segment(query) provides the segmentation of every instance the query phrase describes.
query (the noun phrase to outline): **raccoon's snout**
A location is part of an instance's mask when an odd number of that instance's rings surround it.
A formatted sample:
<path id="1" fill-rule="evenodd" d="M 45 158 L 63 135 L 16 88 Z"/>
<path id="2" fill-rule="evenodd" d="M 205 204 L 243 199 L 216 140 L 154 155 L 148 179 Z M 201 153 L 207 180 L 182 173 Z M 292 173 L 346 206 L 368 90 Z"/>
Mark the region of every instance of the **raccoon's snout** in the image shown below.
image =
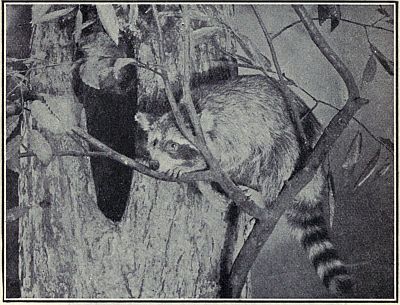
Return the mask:
<path id="1" fill-rule="evenodd" d="M 158 170 L 160 166 L 160 163 L 156 160 L 151 160 L 150 162 L 149 160 L 149 165 L 150 169 L 154 170 Z"/>

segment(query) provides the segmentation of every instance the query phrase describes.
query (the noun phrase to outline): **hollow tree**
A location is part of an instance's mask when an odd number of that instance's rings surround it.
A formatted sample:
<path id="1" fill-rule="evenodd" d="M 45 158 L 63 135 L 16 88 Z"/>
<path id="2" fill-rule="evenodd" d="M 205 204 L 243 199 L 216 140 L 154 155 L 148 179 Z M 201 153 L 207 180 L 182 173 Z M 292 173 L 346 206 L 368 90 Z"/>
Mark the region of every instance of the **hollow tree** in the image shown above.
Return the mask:
<path id="1" fill-rule="evenodd" d="M 90 152 L 86 142 L 67 126 L 78 126 L 83 134 L 86 127 L 85 107 L 89 98 L 87 92 L 106 91 L 122 95 L 125 88 L 135 89 L 137 98 L 129 101 L 137 108 L 163 110 L 165 97 L 163 79 L 144 66 L 151 67 L 157 63 L 160 41 L 159 32 L 165 33 L 162 40 L 167 60 L 163 63 L 174 88 L 178 88 L 182 74 L 181 19 L 175 17 L 180 12 L 177 6 L 162 6 L 155 21 L 151 6 L 139 7 L 135 5 L 100 5 L 91 7 L 82 5 L 33 5 L 33 21 L 32 56 L 36 60 L 30 72 L 31 89 L 39 100 L 33 101 L 31 112 L 24 112 L 22 147 L 26 148 L 28 156 L 21 159 L 19 186 L 20 207 L 29 207 L 29 211 L 20 219 L 20 276 L 22 283 L 22 297 L 54 297 L 116 298 L 157 297 L 218 297 L 235 253 L 243 242 L 244 221 L 238 226 L 238 209 L 228 202 L 209 202 L 185 184 L 160 181 L 134 172 L 128 201 L 122 218 L 117 223 L 107 219 L 98 208 L 89 156 L 98 157 L 102 153 Z M 227 32 L 213 32 L 199 37 L 193 52 L 194 72 L 197 79 L 210 77 L 210 71 L 222 78 L 233 76 L 237 72 L 220 59 L 224 52 L 233 53 L 234 44 Z M 232 13 L 231 6 L 222 6 L 215 12 L 229 17 Z M 205 22 L 199 20 L 192 25 L 200 32 L 206 26 Z M 200 12 L 194 7 L 191 13 Z"/>

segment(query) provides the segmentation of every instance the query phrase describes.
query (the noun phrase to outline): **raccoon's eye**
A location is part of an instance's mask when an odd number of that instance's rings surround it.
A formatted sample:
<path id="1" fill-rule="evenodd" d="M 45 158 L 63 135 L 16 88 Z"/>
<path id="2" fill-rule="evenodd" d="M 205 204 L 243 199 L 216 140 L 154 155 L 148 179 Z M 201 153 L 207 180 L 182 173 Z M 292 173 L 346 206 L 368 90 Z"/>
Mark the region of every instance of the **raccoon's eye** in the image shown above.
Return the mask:
<path id="1" fill-rule="evenodd" d="M 153 140 L 151 144 L 152 144 L 153 148 L 154 147 L 157 145 L 158 141 L 156 138 L 155 140 Z"/>
<path id="2" fill-rule="evenodd" d="M 180 144 L 175 143 L 177 142 L 169 141 L 166 146 L 168 150 L 176 151 L 178 149 L 179 145 Z"/>

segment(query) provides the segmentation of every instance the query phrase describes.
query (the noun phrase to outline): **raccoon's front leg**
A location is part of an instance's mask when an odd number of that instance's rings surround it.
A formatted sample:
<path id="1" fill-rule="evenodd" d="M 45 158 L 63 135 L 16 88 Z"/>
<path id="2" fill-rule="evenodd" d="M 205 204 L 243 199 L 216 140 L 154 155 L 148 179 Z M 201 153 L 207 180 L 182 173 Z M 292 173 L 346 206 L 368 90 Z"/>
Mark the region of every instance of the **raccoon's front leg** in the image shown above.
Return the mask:
<path id="1" fill-rule="evenodd" d="M 200 191 L 208 200 L 212 202 L 216 201 L 220 202 L 230 200 L 227 196 L 222 194 L 214 189 L 213 188 L 209 183 L 201 182 L 201 181 L 197 183 L 197 184 Z M 256 203 L 259 207 L 264 208 L 265 206 L 263 197 L 261 193 L 254 189 L 250 188 L 246 186 L 239 185 L 239 187 L 245 194 L 248 197 Z"/>

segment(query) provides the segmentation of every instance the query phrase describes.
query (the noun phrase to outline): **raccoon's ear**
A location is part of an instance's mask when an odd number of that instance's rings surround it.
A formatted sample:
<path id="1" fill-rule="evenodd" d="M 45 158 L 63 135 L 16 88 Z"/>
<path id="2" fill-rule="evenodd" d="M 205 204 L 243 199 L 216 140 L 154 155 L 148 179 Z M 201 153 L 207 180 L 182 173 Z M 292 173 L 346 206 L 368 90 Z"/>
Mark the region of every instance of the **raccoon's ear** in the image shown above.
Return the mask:
<path id="1" fill-rule="evenodd" d="M 148 131 L 153 123 L 155 119 L 156 118 L 152 115 L 147 113 L 139 112 L 135 114 L 135 121 L 139 123 L 140 127 L 145 131 Z"/>

